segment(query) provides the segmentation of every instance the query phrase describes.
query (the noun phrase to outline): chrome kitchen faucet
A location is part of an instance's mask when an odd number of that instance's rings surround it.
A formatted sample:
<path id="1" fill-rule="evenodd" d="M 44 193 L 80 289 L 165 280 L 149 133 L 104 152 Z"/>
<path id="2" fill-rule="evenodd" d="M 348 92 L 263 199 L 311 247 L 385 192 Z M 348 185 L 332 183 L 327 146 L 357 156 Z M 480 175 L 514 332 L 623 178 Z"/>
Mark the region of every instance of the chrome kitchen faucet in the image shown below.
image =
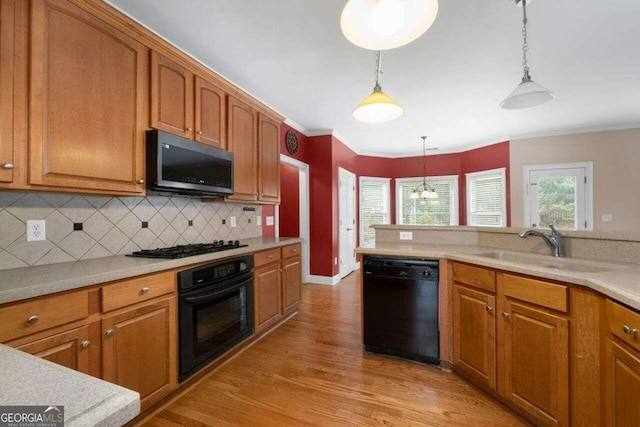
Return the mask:
<path id="1" fill-rule="evenodd" d="M 552 232 L 551 236 L 548 236 L 542 232 L 535 229 L 530 229 L 523 231 L 519 233 L 519 237 L 524 238 L 533 235 L 541 237 L 549 247 L 555 257 L 563 257 L 564 255 L 561 244 L 561 234 L 552 223 L 550 226 Z"/>

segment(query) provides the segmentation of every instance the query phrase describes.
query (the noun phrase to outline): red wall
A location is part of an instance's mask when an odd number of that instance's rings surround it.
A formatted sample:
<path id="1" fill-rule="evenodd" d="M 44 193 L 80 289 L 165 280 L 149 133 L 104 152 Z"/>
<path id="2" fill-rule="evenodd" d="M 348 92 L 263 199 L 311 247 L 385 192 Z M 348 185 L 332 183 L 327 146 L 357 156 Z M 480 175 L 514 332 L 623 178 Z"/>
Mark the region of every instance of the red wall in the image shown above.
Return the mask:
<path id="1" fill-rule="evenodd" d="M 341 167 L 359 176 L 398 178 L 423 176 L 423 156 L 391 159 L 357 155 L 338 139 L 331 135 L 308 137 L 283 123 L 281 130 L 281 153 L 309 164 L 310 195 L 310 274 L 328 277 L 333 277 L 339 273 L 339 266 L 333 261 L 339 255 L 338 232 L 338 168 Z M 460 153 L 427 156 L 426 161 L 426 176 L 459 175 L 459 224 L 466 225 L 466 200 L 465 173 L 507 167 L 507 205 L 508 225 L 510 225 L 509 172 L 509 146 L 508 141 Z M 284 237 L 294 237 L 299 235 L 299 196 L 297 168 L 281 163 L 281 177 L 282 203 L 280 209 L 280 235 Z M 286 150 L 285 137 L 288 130 L 293 130 L 297 135 L 299 143 L 299 152 L 293 156 Z M 392 178 L 391 187 L 391 201 L 392 223 L 395 223 L 395 183 Z M 270 207 L 264 206 L 262 216 L 267 216 Z M 356 196 L 356 204 L 360 202 Z"/>
<path id="2" fill-rule="evenodd" d="M 279 233 L 281 237 L 300 237 L 299 193 L 299 169 L 295 166 L 283 163 L 280 166 L 281 202 L 279 212 Z"/>

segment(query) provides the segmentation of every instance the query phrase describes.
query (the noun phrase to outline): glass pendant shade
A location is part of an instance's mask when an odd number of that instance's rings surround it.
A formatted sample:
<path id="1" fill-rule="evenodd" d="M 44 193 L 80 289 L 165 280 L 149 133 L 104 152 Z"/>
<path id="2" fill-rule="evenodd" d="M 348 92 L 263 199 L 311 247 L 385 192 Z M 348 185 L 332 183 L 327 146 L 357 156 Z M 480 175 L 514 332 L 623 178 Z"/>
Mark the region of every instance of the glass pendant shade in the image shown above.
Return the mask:
<path id="1" fill-rule="evenodd" d="M 412 42 L 429 29 L 436 19 L 438 12 L 438 0 L 349 0 L 342 11 L 341 18 L 341 29 L 346 38 L 354 44 L 365 49 L 376 50 L 386 50 L 396 48 Z"/>
<path id="2" fill-rule="evenodd" d="M 526 73 L 520 84 L 500 103 L 500 108 L 510 110 L 528 108 L 543 104 L 555 98 L 555 96 L 552 91 L 536 83 Z"/>
<path id="3" fill-rule="evenodd" d="M 380 123 L 393 120 L 401 116 L 404 111 L 397 103 L 382 91 L 380 85 L 376 85 L 372 94 L 359 104 L 353 112 L 353 117 L 360 121 L 371 123 Z"/>
<path id="4" fill-rule="evenodd" d="M 416 199 L 420 198 L 420 196 L 415 189 L 410 195 L 410 199 Z"/>

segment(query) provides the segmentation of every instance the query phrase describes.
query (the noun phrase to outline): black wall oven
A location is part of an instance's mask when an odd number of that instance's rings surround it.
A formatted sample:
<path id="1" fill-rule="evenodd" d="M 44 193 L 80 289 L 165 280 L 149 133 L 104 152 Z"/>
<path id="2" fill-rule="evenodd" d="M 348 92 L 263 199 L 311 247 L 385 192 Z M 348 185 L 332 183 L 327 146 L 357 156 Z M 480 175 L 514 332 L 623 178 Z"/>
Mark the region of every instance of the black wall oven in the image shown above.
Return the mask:
<path id="1" fill-rule="evenodd" d="M 251 256 L 243 256 L 224 260 L 183 271 L 178 273 L 179 304 L 179 376 L 180 382 L 253 332 L 253 261 Z"/>

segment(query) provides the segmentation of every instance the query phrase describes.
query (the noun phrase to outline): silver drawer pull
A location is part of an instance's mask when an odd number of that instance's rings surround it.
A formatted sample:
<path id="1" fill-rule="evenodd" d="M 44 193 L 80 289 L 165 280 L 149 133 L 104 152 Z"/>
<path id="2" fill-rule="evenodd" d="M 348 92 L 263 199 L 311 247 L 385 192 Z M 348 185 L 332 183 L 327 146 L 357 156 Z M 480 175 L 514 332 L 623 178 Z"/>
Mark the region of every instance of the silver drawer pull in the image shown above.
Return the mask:
<path id="1" fill-rule="evenodd" d="M 2 168 L 6 170 L 10 170 L 14 169 L 14 164 L 9 162 L 2 164 Z"/>
<path id="2" fill-rule="evenodd" d="M 143 184 L 145 183 L 144 179 L 140 179 L 136 182 L 139 184 Z"/>
<path id="3" fill-rule="evenodd" d="M 502 315 L 503 318 L 507 320 L 509 319 L 510 315 L 509 313 L 505 312 L 503 312 Z"/>
<path id="4" fill-rule="evenodd" d="M 29 317 L 28 316 L 27 323 L 32 325 L 38 322 L 39 318 L 37 315 L 33 315 Z"/>
<path id="5" fill-rule="evenodd" d="M 627 335 L 634 335 L 634 338 L 638 331 L 638 330 L 634 328 L 630 328 L 629 326 L 625 325 L 622 328 L 623 332 Z"/>
<path id="6" fill-rule="evenodd" d="M 145 294 L 149 292 L 149 288 L 148 287 L 144 287 L 141 289 L 141 293 L 144 294 Z"/>
<path id="7" fill-rule="evenodd" d="M 493 311 L 493 307 L 491 306 L 485 306 L 485 309 L 488 313 L 492 313 Z"/>
<path id="8" fill-rule="evenodd" d="M 203 135 L 203 131 L 199 130 L 201 131 L 196 132 L 198 133 L 198 135 L 202 136 Z"/>
<path id="9" fill-rule="evenodd" d="M 89 340 L 85 340 L 81 342 L 81 347 L 84 348 L 88 348 L 90 346 L 90 342 Z"/>
<path id="10" fill-rule="evenodd" d="M 110 329 L 105 332 L 106 336 L 110 337 L 114 335 L 115 335 L 115 330 L 111 329 Z"/>

